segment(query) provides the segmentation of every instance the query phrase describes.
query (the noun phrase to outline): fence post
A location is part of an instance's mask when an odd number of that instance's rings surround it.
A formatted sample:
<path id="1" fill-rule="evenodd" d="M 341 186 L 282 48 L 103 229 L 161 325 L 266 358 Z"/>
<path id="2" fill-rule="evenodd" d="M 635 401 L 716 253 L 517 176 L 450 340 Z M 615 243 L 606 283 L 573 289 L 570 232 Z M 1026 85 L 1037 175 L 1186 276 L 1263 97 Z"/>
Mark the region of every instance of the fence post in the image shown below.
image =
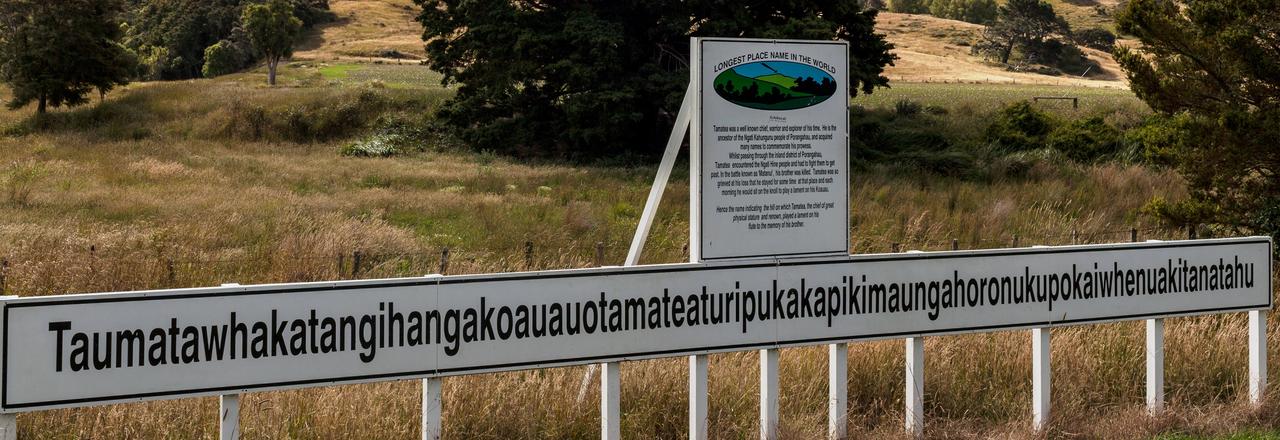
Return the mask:
<path id="1" fill-rule="evenodd" d="M 1187 227 L 1188 239 L 1192 240 L 1197 239 L 1197 229 L 1195 224 L 1188 224 Z"/>
<path id="2" fill-rule="evenodd" d="M 595 262 L 595 266 L 599 267 L 605 265 L 605 246 L 604 242 L 597 242 L 596 245 Z"/>
<path id="3" fill-rule="evenodd" d="M 900 252 L 900 244 L 896 242 L 895 242 L 891 244 L 891 252 L 896 253 Z"/>
<path id="4" fill-rule="evenodd" d="M 533 263 L 533 241 L 526 241 L 524 249 L 525 265 L 525 269 L 528 270 L 532 269 Z"/>
<path id="5" fill-rule="evenodd" d="M 1073 228 L 1071 238 L 1072 236 L 1072 245 L 1076 245 L 1080 244 L 1079 235 L 1079 231 L 1074 229 Z"/>
<path id="6" fill-rule="evenodd" d="M 433 377 L 422 379 L 422 407 L 421 434 L 422 440 L 440 440 L 442 431 L 441 416 L 442 399 L 441 395 L 442 387 L 442 383 L 440 378 Z"/>
<path id="7" fill-rule="evenodd" d="M 1163 374 L 1164 360 L 1164 349 L 1163 345 L 1164 325 L 1162 318 L 1146 319 L 1146 401 L 1148 412 L 1153 415 L 1157 414 L 1163 410 L 1164 398 L 1164 378 Z"/>
<path id="8" fill-rule="evenodd" d="M 773 440 L 777 438 L 778 418 L 778 396 L 779 392 L 778 375 L 779 349 L 762 349 L 759 351 L 760 359 L 760 440 Z"/>
<path id="9" fill-rule="evenodd" d="M 905 339 L 905 418 L 904 422 L 906 431 L 914 438 L 923 438 L 924 419 L 923 412 L 924 364 L 924 342 L 922 337 L 913 337 Z"/>
<path id="10" fill-rule="evenodd" d="M 441 259 L 439 273 L 442 275 L 447 275 L 448 268 L 449 264 L 449 258 L 450 250 L 447 246 L 442 249 L 441 255 Z"/>
<path id="11" fill-rule="evenodd" d="M 606 440 L 621 440 L 620 427 L 621 423 L 620 416 L 620 362 L 608 362 L 601 364 L 601 399 L 600 403 L 601 421 L 601 439 Z"/>
<path id="12" fill-rule="evenodd" d="M 706 355 L 694 355 L 688 357 L 689 361 L 689 440 L 706 440 L 708 436 L 708 401 L 707 374 L 708 368 Z"/>
<path id="13" fill-rule="evenodd" d="M 1032 333 L 1033 401 L 1033 430 L 1042 431 L 1046 428 L 1049 417 L 1050 405 L 1050 390 L 1051 376 L 1050 359 L 1050 328 L 1033 328 Z"/>
<path id="14" fill-rule="evenodd" d="M 1012 241 L 1011 246 L 1015 248 L 1019 246 L 1019 238 L 1017 234 L 1012 235 Z"/>
<path id="15" fill-rule="evenodd" d="M 336 259 L 336 265 L 338 277 L 339 279 L 342 278 L 345 271 L 345 256 L 343 253 L 339 252 Z"/>
<path id="16" fill-rule="evenodd" d="M 953 238 L 952 241 L 952 250 L 959 250 L 960 248 L 958 239 Z"/>
<path id="17" fill-rule="evenodd" d="M 829 397 L 828 436 L 830 440 L 843 440 L 847 434 L 847 357 L 848 353 L 847 344 L 843 343 L 836 343 L 828 345 L 829 353 Z"/>
<path id="18" fill-rule="evenodd" d="M 361 251 L 355 251 L 353 257 L 352 278 L 357 278 L 361 269 L 362 257 L 363 256 Z"/>
<path id="19" fill-rule="evenodd" d="M 1138 242 L 1138 230 L 1135 228 L 1131 228 L 1130 233 L 1131 242 Z"/>
<path id="20" fill-rule="evenodd" d="M 224 394 L 219 396 L 219 412 L 220 416 L 219 425 L 219 440 L 238 440 L 240 435 L 239 424 L 240 403 L 239 394 Z M 239 283 L 223 283 L 221 287 L 232 287 L 239 286 Z"/>
<path id="21" fill-rule="evenodd" d="M 1256 406 L 1261 404 L 1264 399 L 1267 377 L 1266 310 L 1254 310 L 1248 312 L 1249 338 L 1249 398 L 1251 403 Z"/>

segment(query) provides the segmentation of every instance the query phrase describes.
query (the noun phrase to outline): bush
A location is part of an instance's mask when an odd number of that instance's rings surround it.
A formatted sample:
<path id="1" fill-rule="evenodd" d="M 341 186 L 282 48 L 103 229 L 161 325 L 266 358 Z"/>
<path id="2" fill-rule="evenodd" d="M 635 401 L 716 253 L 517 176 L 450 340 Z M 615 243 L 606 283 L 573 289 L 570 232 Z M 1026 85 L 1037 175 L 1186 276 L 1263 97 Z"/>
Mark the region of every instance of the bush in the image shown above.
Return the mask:
<path id="1" fill-rule="evenodd" d="M 930 14 L 938 17 L 980 24 L 988 24 L 994 21 L 998 14 L 998 6 L 995 0 L 928 0 L 928 9 Z"/>
<path id="2" fill-rule="evenodd" d="M 1059 127 L 1049 134 L 1046 142 L 1048 146 L 1062 152 L 1068 157 L 1079 162 L 1093 162 L 1106 157 L 1112 156 L 1120 150 L 1122 135 L 1120 131 L 1109 125 L 1100 117 L 1092 117 L 1086 119 L 1074 121 Z"/>
<path id="3" fill-rule="evenodd" d="M 892 12 L 902 13 L 923 14 L 929 12 L 929 8 L 926 0 L 890 0 L 889 9 Z"/>
<path id="4" fill-rule="evenodd" d="M 1053 131 L 1056 121 L 1048 114 L 1034 107 L 1028 101 L 1022 101 L 1010 105 L 996 114 L 993 121 L 986 131 L 985 138 L 993 147 L 1005 152 L 1025 151 L 1042 147 L 1048 134 Z"/>
<path id="5" fill-rule="evenodd" d="M 923 110 L 923 106 L 917 102 L 905 99 L 901 99 L 895 102 L 895 111 L 897 115 L 905 117 L 912 117 L 918 115 Z"/>
<path id="6" fill-rule="evenodd" d="M 1074 32 L 1074 37 L 1077 44 L 1087 47 L 1108 52 L 1111 52 L 1114 48 L 1116 40 L 1116 35 L 1107 29 L 1097 28 L 1090 28 Z"/>
<path id="7" fill-rule="evenodd" d="M 249 57 L 248 54 L 242 53 L 239 47 L 227 40 L 222 40 L 204 50 L 205 62 L 202 68 L 202 75 L 206 78 L 210 78 L 236 72 L 242 68 Z"/>

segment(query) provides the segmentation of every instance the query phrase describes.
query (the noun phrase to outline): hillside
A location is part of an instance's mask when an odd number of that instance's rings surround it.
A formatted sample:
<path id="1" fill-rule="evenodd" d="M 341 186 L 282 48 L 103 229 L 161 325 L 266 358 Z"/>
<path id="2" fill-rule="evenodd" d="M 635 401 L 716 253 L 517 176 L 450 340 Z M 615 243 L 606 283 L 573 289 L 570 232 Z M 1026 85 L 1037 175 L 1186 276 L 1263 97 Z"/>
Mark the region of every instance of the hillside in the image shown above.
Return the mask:
<path id="1" fill-rule="evenodd" d="M 1082 48 L 1086 55 L 1102 67 L 1102 72 L 1091 72 L 1089 79 L 1069 75 L 1057 76 L 1008 71 L 1005 67 L 984 61 L 981 57 L 972 55 L 970 46 L 980 35 L 982 26 L 964 22 L 922 15 L 882 12 L 877 23 L 877 31 L 884 34 L 895 46 L 894 53 L 900 58 L 885 72 L 891 81 L 924 82 L 1014 83 L 1019 84 L 1064 85 L 1115 88 L 1128 88 L 1122 72 L 1110 54 L 1092 49 Z"/>
<path id="2" fill-rule="evenodd" d="M 415 20 L 419 8 L 410 0 L 337 0 L 330 2 L 330 8 L 337 18 L 334 22 L 321 25 L 311 32 L 304 43 L 295 53 L 295 59 L 335 61 L 339 60 L 354 61 L 378 61 L 415 60 L 423 58 L 425 54 L 421 38 L 422 28 Z"/>

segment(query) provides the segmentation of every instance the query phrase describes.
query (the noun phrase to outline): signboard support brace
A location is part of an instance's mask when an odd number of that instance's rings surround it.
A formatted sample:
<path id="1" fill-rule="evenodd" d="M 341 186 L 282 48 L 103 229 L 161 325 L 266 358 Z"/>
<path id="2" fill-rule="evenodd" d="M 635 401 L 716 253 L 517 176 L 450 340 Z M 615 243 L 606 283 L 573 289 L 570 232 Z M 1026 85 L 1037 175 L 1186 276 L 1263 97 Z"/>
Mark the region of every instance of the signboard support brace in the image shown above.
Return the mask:
<path id="1" fill-rule="evenodd" d="M 924 374 L 924 341 L 922 337 L 905 338 L 905 403 L 904 422 L 906 431 L 914 438 L 923 438 L 924 419 L 923 408 Z"/>
<path id="2" fill-rule="evenodd" d="M 424 378 L 422 381 L 422 405 L 421 438 L 424 440 L 440 440 L 442 432 L 441 414 L 442 400 L 442 382 L 440 378 Z"/>
<path id="3" fill-rule="evenodd" d="M 1162 318 L 1146 319 L 1146 401 L 1148 412 L 1153 415 L 1159 414 L 1163 410 L 1164 404 L 1164 323 Z"/>
<path id="4" fill-rule="evenodd" d="M 828 344 L 829 356 L 829 397 L 828 436 L 830 440 L 842 440 L 846 438 L 847 418 L 847 359 L 848 353 L 847 344 L 843 343 Z"/>
<path id="5" fill-rule="evenodd" d="M 1032 333 L 1033 405 L 1033 429 L 1037 431 L 1043 431 L 1047 426 L 1050 408 L 1050 338 L 1051 332 L 1050 328 L 1033 328 Z"/>
<path id="6" fill-rule="evenodd" d="M 1254 310 L 1249 312 L 1248 322 L 1249 330 L 1248 342 L 1249 350 L 1249 399 L 1254 406 L 1262 404 L 1265 394 L 1267 375 L 1266 359 L 1267 355 L 1266 334 L 1266 310 Z"/>

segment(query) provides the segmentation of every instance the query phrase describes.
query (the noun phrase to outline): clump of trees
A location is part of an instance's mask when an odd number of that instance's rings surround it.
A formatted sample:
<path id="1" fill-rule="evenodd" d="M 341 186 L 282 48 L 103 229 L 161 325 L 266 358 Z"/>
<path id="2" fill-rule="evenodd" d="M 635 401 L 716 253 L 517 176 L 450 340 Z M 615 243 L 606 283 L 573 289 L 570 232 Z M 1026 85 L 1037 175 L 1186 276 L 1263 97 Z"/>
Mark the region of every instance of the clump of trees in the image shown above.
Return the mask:
<path id="1" fill-rule="evenodd" d="M 44 114 L 49 107 L 74 106 L 87 102 L 87 95 L 95 90 L 102 94 L 128 82 L 131 67 L 135 62 L 130 53 L 120 43 L 122 35 L 119 18 L 123 5 L 119 0 L 6 0 L 0 3 L 0 80 L 9 85 L 14 95 L 7 104 L 12 110 L 36 101 L 38 114 Z"/>
<path id="2" fill-rule="evenodd" d="M 988 24 L 996 18 L 998 5 L 995 0 L 893 0 L 890 4 L 890 10 L 894 12 L 920 14 L 929 14 L 937 17 L 979 24 Z"/>
<path id="3" fill-rule="evenodd" d="M 1010 0 L 1004 5 L 999 7 L 996 20 L 984 29 L 979 42 L 973 47 L 974 53 L 981 53 L 1003 64 L 1009 64 L 1016 54 L 1022 65 L 1050 66 L 1031 69 L 1042 73 L 1059 74 L 1061 69 L 1074 74 L 1084 74 L 1096 68 L 1096 63 L 1088 59 L 1076 45 L 1076 39 L 1068 23 L 1054 11 L 1053 6 L 1042 0 Z"/>
<path id="4" fill-rule="evenodd" d="M 688 81 L 690 36 L 736 36 L 769 38 L 842 39 L 851 42 L 850 76 L 835 81 L 847 81 L 850 91 L 867 93 L 888 83 L 882 69 L 893 61 L 890 44 L 874 32 L 875 11 L 862 9 L 858 0 L 823 1 L 811 0 L 728 7 L 718 1 L 615 1 L 545 2 L 521 0 L 415 0 L 424 9 L 418 20 L 423 24 L 429 67 L 443 75 L 444 84 L 456 86 L 457 93 L 439 111 L 437 121 L 474 148 L 527 156 L 553 156 L 573 159 L 657 154 L 669 133 Z"/>
<path id="5" fill-rule="evenodd" d="M 213 72 L 228 72 L 240 70 L 259 60 L 242 25 L 242 12 L 249 6 L 259 4 L 263 0 L 126 0 L 128 4 L 123 18 L 126 24 L 125 45 L 137 54 L 140 61 L 138 73 L 142 79 L 165 80 L 195 78 L 204 75 L 208 47 L 220 45 L 212 54 L 221 58 L 209 70 Z M 332 19 L 327 0 L 284 0 L 294 16 L 300 20 L 306 28 Z"/>
<path id="6" fill-rule="evenodd" d="M 1136 94 L 1161 115 L 1158 126 L 1153 128 L 1146 153 L 1155 161 L 1175 166 L 1187 180 L 1191 198 L 1177 203 L 1154 201 L 1148 212 L 1178 225 L 1204 224 L 1233 233 L 1261 233 L 1280 238 L 1280 146 L 1274 140 L 1280 137 L 1280 33 L 1280 4 L 1250 0 L 1131 0 L 1117 15 L 1118 30 L 1141 40 L 1140 48 L 1119 47 L 1115 53 Z"/>

